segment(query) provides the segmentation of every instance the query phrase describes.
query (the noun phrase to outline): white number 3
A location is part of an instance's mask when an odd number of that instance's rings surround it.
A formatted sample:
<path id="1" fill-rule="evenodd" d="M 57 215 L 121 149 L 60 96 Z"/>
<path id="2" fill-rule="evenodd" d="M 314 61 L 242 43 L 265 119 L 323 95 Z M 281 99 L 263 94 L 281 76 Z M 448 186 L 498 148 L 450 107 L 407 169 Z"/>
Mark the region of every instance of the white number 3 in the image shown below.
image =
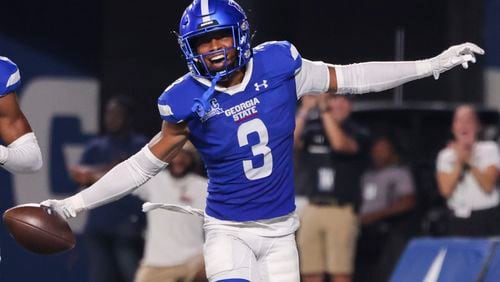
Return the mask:
<path id="1" fill-rule="evenodd" d="M 273 160 L 271 150 L 267 145 L 269 140 L 268 133 L 267 129 L 264 123 L 259 119 L 253 119 L 240 125 L 237 132 L 239 145 L 242 147 L 248 145 L 248 135 L 254 132 L 258 133 L 259 139 L 259 143 L 252 146 L 251 149 L 254 156 L 263 155 L 263 165 L 259 167 L 254 167 L 252 161 L 253 160 L 243 160 L 243 167 L 246 177 L 250 180 L 255 180 L 263 178 L 268 176 L 272 173 L 273 165 Z"/>

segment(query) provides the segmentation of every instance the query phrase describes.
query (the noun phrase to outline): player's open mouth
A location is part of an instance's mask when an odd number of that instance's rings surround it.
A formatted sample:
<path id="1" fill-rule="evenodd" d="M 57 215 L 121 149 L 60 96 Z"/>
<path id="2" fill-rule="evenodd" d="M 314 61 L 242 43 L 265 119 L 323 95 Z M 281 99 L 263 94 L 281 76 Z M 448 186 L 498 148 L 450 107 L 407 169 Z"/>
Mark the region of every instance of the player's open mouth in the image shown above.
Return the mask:
<path id="1" fill-rule="evenodd" d="M 208 58 L 209 69 L 212 71 L 220 71 L 224 69 L 230 62 L 227 57 L 223 54 L 217 54 L 212 57 Z"/>
<path id="2" fill-rule="evenodd" d="M 209 59 L 210 61 L 213 65 L 217 65 L 223 63 L 225 59 L 225 58 L 224 54 L 220 54 L 215 56 Z"/>

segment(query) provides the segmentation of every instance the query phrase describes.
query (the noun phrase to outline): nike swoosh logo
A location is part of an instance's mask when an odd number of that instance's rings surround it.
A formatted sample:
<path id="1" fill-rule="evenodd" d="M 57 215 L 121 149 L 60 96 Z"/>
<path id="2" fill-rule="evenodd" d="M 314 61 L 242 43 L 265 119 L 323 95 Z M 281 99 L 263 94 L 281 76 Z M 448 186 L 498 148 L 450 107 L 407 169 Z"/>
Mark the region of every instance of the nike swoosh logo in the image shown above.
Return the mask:
<path id="1" fill-rule="evenodd" d="M 437 282 L 446 256 L 447 250 L 446 248 L 442 248 L 437 255 L 432 263 L 430 268 L 425 277 L 423 281 L 426 282 Z"/>

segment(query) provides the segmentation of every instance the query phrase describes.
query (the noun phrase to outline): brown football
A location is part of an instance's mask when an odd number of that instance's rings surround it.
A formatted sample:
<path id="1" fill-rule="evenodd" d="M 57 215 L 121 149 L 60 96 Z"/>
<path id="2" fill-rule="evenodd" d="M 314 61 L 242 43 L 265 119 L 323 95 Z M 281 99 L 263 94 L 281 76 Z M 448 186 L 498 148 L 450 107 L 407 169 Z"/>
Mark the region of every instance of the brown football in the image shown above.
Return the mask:
<path id="1" fill-rule="evenodd" d="M 74 235 L 66 220 L 56 212 L 46 207 L 42 207 L 38 204 L 27 204 L 14 207 L 7 210 L 3 215 L 3 221 L 13 238 L 21 245 L 28 250 L 40 254 L 54 254 L 72 249 L 76 243 Z"/>

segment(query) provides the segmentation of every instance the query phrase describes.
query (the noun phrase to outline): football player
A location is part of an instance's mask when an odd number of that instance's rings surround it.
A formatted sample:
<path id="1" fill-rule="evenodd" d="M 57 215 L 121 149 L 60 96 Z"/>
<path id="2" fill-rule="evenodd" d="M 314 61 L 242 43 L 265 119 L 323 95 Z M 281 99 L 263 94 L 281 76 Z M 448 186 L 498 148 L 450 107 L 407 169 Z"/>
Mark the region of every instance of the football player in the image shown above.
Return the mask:
<path id="1" fill-rule="evenodd" d="M 0 139 L 5 145 L 0 145 L 0 165 L 10 172 L 17 173 L 30 173 L 35 172 L 41 168 L 42 164 L 42 157 L 40 149 L 35 136 L 27 120 L 19 106 L 15 92 L 21 83 L 18 67 L 12 61 L 5 57 L 0 57 Z"/>
<path id="2" fill-rule="evenodd" d="M 295 210 L 294 198 L 292 148 L 295 119 L 296 101 L 305 93 L 330 91 L 339 94 L 352 93 L 357 94 L 386 90 L 413 80 L 433 75 L 437 79 L 441 73 L 454 67 L 475 61 L 474 53 L 484 54 L 483 50 L 471 43 L 454 46 L 435 57 L 427 60 L 402 62 L 374 62 L 350 65 L 332 65 L 303 59 L 292 44 L 285 41 L 264 43 L 252 49 L 250 27 L 243 9 L 234 0 L 194 0 L 181 17 L 178 38 L 190 72 L 171 84 L 157 100 L 163 124 L 161 133 L 139 152 L 114 168 L 90 188 L 64 200 L 48 200 L 43 202 L 68 218 L 116 199 L 130 192 L 163 169 L 188 139 L 194 144 L 205 162 L 209 179 L 205 224 L 206 240 L 204 248 L 207 275 L 210 281 L 299 281 L 299 265 L 294 233 L 299 225 Z"/>

